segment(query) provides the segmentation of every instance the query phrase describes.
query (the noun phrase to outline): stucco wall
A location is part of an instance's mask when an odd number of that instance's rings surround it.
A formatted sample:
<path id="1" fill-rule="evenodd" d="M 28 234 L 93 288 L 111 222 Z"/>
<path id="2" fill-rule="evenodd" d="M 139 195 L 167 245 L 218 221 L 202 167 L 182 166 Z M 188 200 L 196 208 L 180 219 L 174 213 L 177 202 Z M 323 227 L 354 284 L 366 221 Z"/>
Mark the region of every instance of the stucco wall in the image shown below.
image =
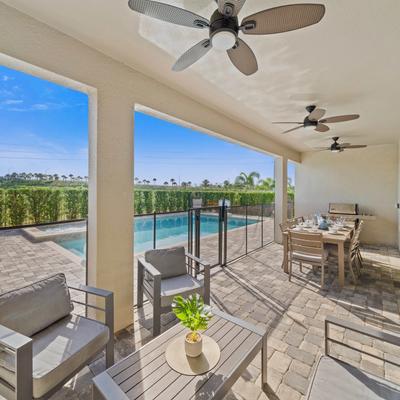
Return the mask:
<path id="1" fill-rule="evenodd" d="M 361 211 L 376 215 L 376 220 L 366 222 L 364 231 L 361 237 L 362 242 L 374 244 L 385 244 L 397 247 L 398 237 L 397 212 L 395 206 L 398 194 L 398 150 L 397 145 L 379 145 L 357 150 L 346 151 L 338 154 L 327 152 L 302 153 L 302 163 L 297 165 L 296 172 L 296 194 L 295 201 L 296 215 L 305 215 L 318 211 L 327 212 L 329 202 L 341 202 L 358 203 Z"/>

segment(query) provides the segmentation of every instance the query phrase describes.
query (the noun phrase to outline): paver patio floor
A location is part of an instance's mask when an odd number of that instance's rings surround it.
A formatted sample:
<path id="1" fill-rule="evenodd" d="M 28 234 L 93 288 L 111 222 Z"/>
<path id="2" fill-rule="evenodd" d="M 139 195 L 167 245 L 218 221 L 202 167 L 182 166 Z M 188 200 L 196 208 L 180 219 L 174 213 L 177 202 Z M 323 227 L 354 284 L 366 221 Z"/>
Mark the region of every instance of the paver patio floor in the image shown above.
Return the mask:
<path id="1" fill-rule="evenodd" d="M 333 274 L 329 277 L 325 290 L 321 291 L 319 287 L 319 276 L 306 269 L 302 274 L 296 269 L 296 276 L 290 283 L 281 268 L 282 256 L 282 246 L 272 244 L 231 264 L 224 269 L 215 268 L 212 273 L 211 291 L 213 304 L 222 310 L 265 328 L 268 332 L 268 387 L 265 393 L 260 388 L 260 356 L 255 360 L 233 387 L 225 399 L 252 400 L 273 399 L 288 400 L 304 398 L 314 364 L 323 350 L 323 322 L 326 316 L 332 314 L 344 319 L 375 326 L 400 333 L 400 256 L 397 250 L 385 247 L 363 247 L 365 263 L 362 276 L 357 286 L 346 280 L 346 288 L 340 289 Z M 53 268 L 66 273 L 69 282 L 76 283 L 84 279 L 83 268 L 44 243 L 32 244 L 20 235 L 0 236 L 0 293 L 55 272 Z M 124 357 L 151 339 L 150 329 L 152 325 L 151 310 L 148 303 L 143 309 L 134 311 L 134 324 L 117 335 L 116 348 L 116 360 Z M 103 360 L 99 359 L 81 372 L 52 398 L 57 399 L 90 399 L 90 381 L 93 375 L 103 370 Z M 391 365 L 348 349 L 335 347 L 331 349 L 339 356 L 376 374 L 400 382 L 400 371 Z M 336 328 L 333 333 L 337 339 L 376 354 L 389 354 L 400 359 L 400 349 Z M 177 322 L 172 314 L 162 317 L 163 331 Z"/>

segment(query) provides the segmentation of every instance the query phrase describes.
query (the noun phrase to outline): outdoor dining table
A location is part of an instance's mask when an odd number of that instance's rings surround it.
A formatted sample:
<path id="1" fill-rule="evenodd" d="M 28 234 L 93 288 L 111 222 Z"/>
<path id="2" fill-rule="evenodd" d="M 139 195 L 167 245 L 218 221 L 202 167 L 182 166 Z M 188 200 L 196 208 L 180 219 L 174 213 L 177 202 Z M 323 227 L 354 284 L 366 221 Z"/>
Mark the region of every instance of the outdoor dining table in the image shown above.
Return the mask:
<path id="1" fill-rule="evenodd" d="M 348 223 L 336 233 L 331 232 L 323 230 L 303 227 L 297 231 L 311 232 L 314 233 L 323 233 L 323 243 L 336 245 L 338 249 L 338 278 L 339 286 L 343 288 L 345 281 L 345 243 L 350 241 L 350 239 L 355 228 L 355 223 Z M 288 231 L 283 231 L 283 237 L 284 255 L 283 266 L 284 272 L 288 273 Z"/>

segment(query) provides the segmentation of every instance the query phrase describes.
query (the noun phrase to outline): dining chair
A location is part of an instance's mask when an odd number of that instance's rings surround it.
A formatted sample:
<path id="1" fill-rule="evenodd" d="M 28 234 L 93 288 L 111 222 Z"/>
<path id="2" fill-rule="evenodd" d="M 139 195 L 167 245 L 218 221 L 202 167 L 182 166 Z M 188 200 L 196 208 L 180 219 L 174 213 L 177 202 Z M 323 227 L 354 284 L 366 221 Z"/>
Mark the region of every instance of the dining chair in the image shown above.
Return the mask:
<path id="1" fill-rule="evenodd" d="M 302 265 L 303 263 L 311 265 L 313 269 L 317 267 L 321 267 L 321 288 L 324 288 L 325 278 L 325 266 L 327 266 L 328 258 L 329 254 L 328 250 L 324 248 L 322 233 L 316 233 L 300 232 L 289 230 L 288 234 L 289 242 L 289 281 L 291 281 L 293 263 L 298 263 L 300 267 L 300 272 L 302 272 Z"/>
<path id="2" fill-rule="evenodd" d="M 349 243 L 345 245 L 345 262 L 350 272 L 354 285 L 358 280 L 361 274 L 360 268 L 362 265 L 359 258 L 359 234 L 357 233 L 358 227 L 353 232 Z M 328 249 L 330 255 L 337 258 L 338 256 L 338 250 L 336 245 L 327 244 L 326 248 Z"/>
<path id="3" fill-rule="evenodd" d="M 360 268 L 363 268 L 363 258 L 361 254 L 360 245 L 360 239 L 359 239 L 362 229 L 364 222 L 363 220 L 360 220 L 356 228 L 355 233 L 356 239 L 355 237 L 356 245 L 356 251 L 357 257 L 359 264 Z"/>

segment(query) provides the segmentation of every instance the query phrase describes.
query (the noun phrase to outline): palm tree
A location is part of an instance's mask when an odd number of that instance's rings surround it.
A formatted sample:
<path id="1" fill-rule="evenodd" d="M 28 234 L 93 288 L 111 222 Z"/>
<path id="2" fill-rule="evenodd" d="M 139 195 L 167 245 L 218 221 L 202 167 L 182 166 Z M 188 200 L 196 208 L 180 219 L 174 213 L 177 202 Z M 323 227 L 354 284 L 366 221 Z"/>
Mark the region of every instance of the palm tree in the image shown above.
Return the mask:
<path id="1" fill-rule="evenodd" d="M 64 182 L 66 181 L 67 177 L 66 175 L 62 175 L 61 177 Z"/>
<path id="2" fill-rule="evenodd" d="M 245 186 L 254 187 L 255 185 L 255 180 L 260 178 L 260 174 L 255 171 L 253 171 L 248 174 L 241 172 L 240 175 L 235 178 L 235 184 L 239 186 Z"/>
<path id="3" fill-rule="evenodd" d="M 274 191 L 275 189 L 275 180 L 272 178 L 267 178 L 263 180 L 262 180 L 259 186 L 262 189 L 268 191 Z"/>
<path id="4" fill-rule="evenodd" d="M 68 175 L 71 181 L 75 180 L 74 179 L 74 175 L 72 174 L 70 174 Z"/>
<path id="5" fill-rule="evenodd" d="M 192 184 L 192 182 L 190 181 L 189 182 L 188 180 L 187 185 L 189 188 Z"/>
<path id="6" fill-rule="evenodd" d="M 169 183 L 168 181 L 164 181 L 164 185 L 166 186 L 170 184 Z"/>
<path id="7" fill-rule="evenodd" d="M 224 180 L 223 184 L 225 187 L 229 187 L 230 185 L 230 181 L 228 180 Z"/>
<path id="8" fill-rule="evenodd" d="M 174 184 L 175 180 L 176 179 L 172 178 L 170 180 L 172 186 Z"/>
<path id="9" fill-rule="evenodd" d="M 157 179 L 158 178 L 154 178 L 152 179 L 153 181 L 153 185 L 156 185 Z"/>
<path id="10" fill-rule="evenodd" d="M 206 179 L 204 179 L 201 184 L 201 186 L 205 187 L 209 187 L 210 185 L 210 181 Z"/>

